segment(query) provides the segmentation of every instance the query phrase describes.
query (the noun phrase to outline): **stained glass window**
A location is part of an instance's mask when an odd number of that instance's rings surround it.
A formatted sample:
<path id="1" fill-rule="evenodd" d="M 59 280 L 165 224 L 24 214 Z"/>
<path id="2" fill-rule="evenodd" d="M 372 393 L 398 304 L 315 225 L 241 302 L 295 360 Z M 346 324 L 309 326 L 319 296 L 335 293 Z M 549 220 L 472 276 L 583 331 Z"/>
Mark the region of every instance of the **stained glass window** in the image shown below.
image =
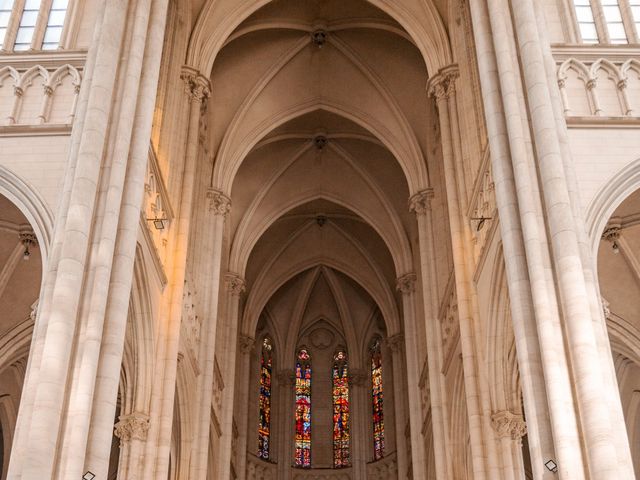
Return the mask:
<path id="1" fill-rule="evenodd" d="M 384 437 L 383 395 L 382 359 L 380 339 L 376 338 L 373 342 L 371 348 L 371 368 L 372 390 L 373 435 L 374 447 L 374 460 L 380 460 L 384 455 L 385 442 Z"/>
<path id="2" fill-rule="evenodd" d="M 348 378 L 347 355 L 342 349 L 334 355 L 333 374 L 333 440 L 334 468 L 349 467 L 350 459 L 350 455 L 349 448 L 350 444 L 349 421 L 349 389 Z"/>
<path id="3" fill-rule="evenodd" d="M 258 436 L 258 457 L 268 460 L 270 451 L 270 430 L 271 400 L 272 364 L 272 344 L 269 338 L 265 336 L 262 346 L 260 373 L 259 415 Z"/>
<path id="4" fill-rule="evenodd" d="M 311 468 L 311 365 L 309 352 L 305 348 L 301 348 L 298 353 L 295 374 L 295 402 L 296 406 L 295 415 L 295 467 Z"/>

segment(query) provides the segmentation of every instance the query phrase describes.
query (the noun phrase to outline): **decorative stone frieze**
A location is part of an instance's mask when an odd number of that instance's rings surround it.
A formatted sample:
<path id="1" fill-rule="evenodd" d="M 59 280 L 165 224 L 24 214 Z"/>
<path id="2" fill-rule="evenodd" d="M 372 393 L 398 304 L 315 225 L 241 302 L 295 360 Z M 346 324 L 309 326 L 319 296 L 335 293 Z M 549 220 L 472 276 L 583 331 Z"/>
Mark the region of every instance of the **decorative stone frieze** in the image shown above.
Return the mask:
<path id="1" fill-rule="evenodd" d="M 520 441 L 520 439 L 527 433 L 526 424 L 522 415 L 518 415 L 506 410 L 494 413 L 491 417 L 492 426 L 500 438 L 509 437 L 514 440 Z"/>
<path id="2" fill-rule="evenodd" d="M 227 273 L 225 276 L 225 280 L 227 287 L 228 291 L 234 296 L 239 296 L 245 291 L 246 287 L 246 283 L 244 279 L 238 275 L 234 273 Z"/>
<path id="3" fill-rule="evenodd" d="M 433 189 L 429 188 L 421 191 L 417 193 L 410 197 L 409 202 L 409 210 L 417 215 L 425 215 L 427 211 L 431 210 L 431 203 L 434 197 Z"/>
<path id="4" fill-rule="evenodd" d="M 620 57 L 619 55 L 610 58 L 587 56 L 583 58 L 579 55 L 567 57 L 563 55 L 557 55 L 558 60 L 557 81 L 560 90 L 565 115 L 569 117 L 586 117 L 590 116 L 611 117 L 640 117 L 640 100 L 635 93 L 640 89 L 640 63 L 637 59 Z"/>
<path id="5" fill-rule="evenodd" d="M 459 337 L 459 319 L 457 299 L 457 293 L 455 288 L 454 279 L 452 273 L 447 289 L 447 293 L 445 297 L 445 302 L 441 305 L 439 319 L 440 317 L 440 326 L 443 348 L 443 372 L 447 370 L 453 358 L 456 347 Z"/>
<path id="6" fill-rule="evenodd" d="M 416 273 L 411 272 L 398 277 L 397 280 L 396 289 L 404 295 L 409 295 L 415 291 Z"/>
<path id="7" fill-rule="evenodd" d="M 75 115 L 76 105 L 81 83 L 81 75 L 77 68 L 68 64 L 59 65 L 32 65 L 27 68 L 19 66 L 0 65 L 0 86 L 4 87 L 13 92 L 13 98 L 11 102 L 4 103 L 0 113 L 0 120 L 9 125 L 20 125 L 71 124 Z M 31 90 L 36 89 L 38 95 L 26 95 Z"/>
<path id="8" fill-rule="evenodd" d="M 120 439 L 120 444 L 123 445 L 133 439 L 145 440 L 146 439 L 149 426 L 149 416 L 140 412 L 134 412 L 130 414 L 119 416 L 119 420 L 114 427 L 114 435 Z"/>
<path id="9" fill-rule="evenodd" d="M 206 194 L 208 205 L 208 210 L 215 215 L 227 216 L 229 214 L 231 207 L 231 202 L 230 198 L 223 193 L 217 190 L 211 189 Z"/>

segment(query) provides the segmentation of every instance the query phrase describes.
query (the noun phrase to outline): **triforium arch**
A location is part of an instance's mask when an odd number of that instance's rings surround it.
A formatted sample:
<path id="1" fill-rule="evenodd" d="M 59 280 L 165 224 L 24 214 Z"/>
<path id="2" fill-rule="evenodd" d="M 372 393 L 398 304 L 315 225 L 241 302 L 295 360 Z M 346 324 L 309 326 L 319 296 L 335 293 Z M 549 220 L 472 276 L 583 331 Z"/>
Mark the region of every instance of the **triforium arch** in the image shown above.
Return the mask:
<path id="1" fill-rule="evenodd" d="M 640 262 L 634 233 L 640 218 L 637 119 L 640 91 L 636 2 L 501 0 L 85 0 L 13 1 L 0 15 L 0 193 L 18 206 L 31 230 L 0 253 L 0 311 L 25 308 L 22 296 L 3 306 L 15 272 L 29 264 L 18 257 L 43 257 L 43 283 L 37 310 L 0 333 L 0 385 L 12 392 L 0 395 L 2 473 L 12 480 L 86 478 L 257 480 L 497 479 L 628 480 L 637 472 L 640 455 L 639 338 L 635 304 Z M 0 210 L 0 238 L 15 231 L 8 207 Z M 36 53 L 5 55 L 29 45 Z M 27 297 L 41 282 L 17 292 Z M 607 43 L 627 41 L 623 49 Z"/>

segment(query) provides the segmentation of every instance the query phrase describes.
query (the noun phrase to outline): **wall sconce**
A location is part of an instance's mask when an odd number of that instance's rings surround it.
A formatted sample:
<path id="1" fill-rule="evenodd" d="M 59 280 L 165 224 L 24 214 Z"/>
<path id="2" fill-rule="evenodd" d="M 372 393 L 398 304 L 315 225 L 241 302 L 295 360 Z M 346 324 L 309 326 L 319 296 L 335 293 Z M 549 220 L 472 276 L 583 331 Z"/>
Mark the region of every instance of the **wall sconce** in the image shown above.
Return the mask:
<path id="1" fill-rule="evenodd" d="M 488 220 L 492 220 L 492 217 L 471 217 L 470 220 L 478 221 L 478 223 L 476 227 L 476 232 L 479 232 L 483 227 L 487 219 Z"/>
<path id="2" fill-rule="evenodd" d="M 163 223 L 167 220 L 163 218 L 148 218 L 147 221 L 153 222 L 155 229 L 159 230 L 163 230 L 165 227 L 165 223 Z"/>
<path id="3" fill-rule="evenodd" d="M 95 479 L 96 475 L 91 472 L 92 471 L 88 471 L 82 476 L 82 480 L 91 480 Z"/>
<path id="4" fill-rule="evenodd" d="M 558 467 L 556 463 L 551 459 L 544 464 L 546 468 L 550 471 L 554 473 L 557 473 L 558 469 Z"/>

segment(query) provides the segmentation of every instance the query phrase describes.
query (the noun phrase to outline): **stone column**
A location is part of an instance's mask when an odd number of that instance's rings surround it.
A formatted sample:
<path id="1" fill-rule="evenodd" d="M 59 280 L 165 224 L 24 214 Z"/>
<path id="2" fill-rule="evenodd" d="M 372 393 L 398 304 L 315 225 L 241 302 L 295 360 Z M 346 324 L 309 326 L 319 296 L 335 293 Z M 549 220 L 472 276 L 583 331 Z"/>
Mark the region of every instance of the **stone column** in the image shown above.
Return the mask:
<path id="1" fill-rule="evenodd" d="M 278 435 L 278 444 L 277 459 L 278 465 L 277 472 L 278 472 L 277 479 L 288 480 L 291 476 L 291 466 L 293 462 L 293 443 L 294 421 L 293 417 L 294 407 L 294 399 L 295 369 L 282 369 L 277 374 L 279 394 L 279 414 L 283 420 L 277 422 L 279 426 Z"/>
<path id="2" fill-rule="evenodd" d="M 474 475 L 477 479 L 496 478 L 497 472 L 496 453 L 488 418 L 490 411 L 486 376 L 483 367 L 481 332 L 475 327 L 478 320 L 476 293 L 472 281 L 472 273 L 473 257 L 471 249 L 471 235 L 466 215 L 464 170 L 461 166 L 462 159 L 458 156 L 453 139 L 460 136 L 459 127 L 455 121 L 457 117 L 450 113 L 456 108 L 455 95 L 455 82 L 458 77 L 457 66 L 450 66 L 443 69 L 429 80 L 428 89 L 430 96 L 435 98 L 439 116 L 448 209 L 454 267 L 455 285 L 457 296 L 460 327 L 460 339 L 463 358 L 464 381 L 471 442 L 471 450 Z"/>
<path id="3" fill-rule="evenodd" d="M 32 351 L 38 366 L 31 370 L 29 381 L 36 383 L 25 388 L 25 406 L 30 412 L 23 415 L 19 441 L 16 445 L 16 461 L 9 474 L 11 478 L 54 478 L 54 470 L 61 477 L 81 475 L 96 383 L 99 356 L 110 282 L 114 268 L 117 230 L 127 224 L 120 209 L 130 198 L 123 193 L 127 182 L 137 180 L 133 162 L 132 130 L 139 132 L 150 126 L 153 104 L 146 101 L 149 95 L 154 99 L 160 57 L 145 49 L 147 42 L 164 29 L 164 15 L 153 15 L 153 11 L 166 9 L 166 2 L 159 2 L 151 9 L 150 1 L 140 0 L 131 6 L 136 12 L 136 21 L 129 23 L 132 37 L 127 36 L 127 1 L 111 1 L 98 16 L 92 51 L 88 59 L 89 80 L 80 98 L 78 123 L 74 129 L 67 176 L 55 233 L 50 269 L 46 279 L 42 324 L 47 325 L 46 335 L 36 327 L 36 346 Z M 74 341 L 78 350 L 75 366 L 70 364 Z M 109 121 L 117 117 L 119 128 L 109 130 Z M 62 415 L 67 416 L 66 431 L 60 432 Z M 129 42 L 137 42 L 139 48 L 127 50 Z M 139 93 L 142 87 L 147 87 L 146 96 Z M 68 377 L 70 370 L 75 373 L 72 382 Z M 125 241 L 135 244 L 135 235 Z M 124 58 L 126 67 L 119 70 Z M 151 15 L 152 27 L 148 28 Z"/>
<path id="4" fill-rule="evenodd" d="M 420 392 L 419 390 L 421 358 L 418 351 L 417 324 L 415 285 L 416 279 L 415 273 L 407 273 L 397 278 L 397 290 L 402 293 L 402 298 L 405 340 L 406 370 L 408 401 L 410 411 L 408 416 L 411 427 L 411 436 L 412 472 L 414 478 L 425 478 L 426 474 L 425 451 L 425 442 L 422 433 L 422 418 Z M 407 470 L 401 470 L 399 459 L 398 478 L 406 478 Z M 404 425 L 397 435 L 398 441 L 404 434 Z M 396 404 L 405 396 L 396 397 Z M 394 358 L 394 366 L 401 363 Z M 396 371 L 394 368 L 394 380 L 403 376 L 395 377 Z M 398 442 L 398 452 L 402 444 Z"/>
<path id="5" fill-rule="evenodd" d="M 239 334 L 240 357 L 237 367 L 239 373 L 238 382 L 238 411 L 239 415 L 238 420 L 238 429 L 239 433 L 238 444 L 237 473 L 238 479 L 243 480 L 246 476 L 246 462 L 248 438 L 248 428 L 249 406 L 251 402 L 257 400 L 249 396 L 249 382 L 252 377 L 249 372 L 250 366 L 251 355 L 254 351 L 255 339 L 247 334 Z"/>
<path id="6" fill-rule="evenodd" d="M 386 343 L 392 353 L 392 362 L 395 412 L 394 413 L 396 437 L 397 467 L 398 479 L 402 479 L 407 478 L 408 471 L 408 467 L 410 460 L 407 455 L 408 449 L 406 443 L 405 430 L 407 422 L 407 414 L 405 408 L 405 395 L 404 384 L 405 378 L 403 365 L 406 361 L 406 356 L 403 354 L 404 336 L 401 332 L 387 338 Z M 422 425 L 422 418 L 420 418 L 420 423 L 415 425 L 420 427 L 420 432 Z M 407 383 L 410 381 L 407 374 Z M 420 448 L 418 444 L 415 448 Z M 414 429 L 412 426 L 412 435 Z M 415 473 L 415 466 L 413 470 Z"/>
<path id="7" fill-rule="evenodd" d="M 410 210 L 416 214 L 418 228 L 423 295 L 427 340 L 427 358 L 434 451 L 437 478 L 448 479 L 450 468 L 446 447 L 447 443 L 447 406 L 444 400 L 444 378 L 440 361 L 442 357 L 438 313 L 437 274 L 435 270 L 436 262 L 436 251 L 434 243 L 433 221 L 431 205 L 433 198 L 433 192 L 430 188 L 417 193 L 410 198 L 409 203 Z"/>
<path id="8" fill-rule="evenodd" d="M 203 323 L 204 332 L 200 345 L 199 356 L 201 364 L 201 374 L 198 378 L 196 398 L 195 425 L 195 432 L 193 444 L 193 457 L 190 467 L 190 478 L 197 480 L 202 480 L 206 479 L 208 468 L 211 415 L 211 400 L 213 392 L 213 380 L 215 364 L 216 344 L 216 334 L 218 326 L 218 319 L 222 254 L 225 219 L 230 210 L 230 199 L 220 191 L 211 189 L 207 193 L 208 206 L 205 220 L 206 224 L 203 248 L 207 254 L 203 256 L 202 275 L 202 280 L 205 291 L 202 308 L 205 313 L 205 319 Z"/>
<path id="9" fill-rule="evenodd" d="M 370 412 L 371 408 L 367 409 L 367 392 L 366 385 L 367 375 L 363 369 L 349 368 L 350 408 L 351 450 L 351 463 L 353 470 L 353 480 L 366 480 L 367 449 L 367 423 L 371 417 Z"/>
<path id="10" fill-rule="evenodd" d="M 118 422 L 114 425 L 114 435 L 120 439 L 120 456 L 118 474 L 118 478 L 136 480 L 143 477 L 139 476 L 143 450 L 143 446 L 146 439 L 149 426 L 149 415 L 139 412 L 134 412 L 127 415 L 121 415 Z"/>
<path id="11" fill-rule="evenodd" d="M 493 428 L 496 434 L 499 439 L 503 462 L 502 464 L 503 472 L 502 478 L 506 480 L 524 480 L 524 473 L 521 458 L 521 452 L 522 444 L 521 439 L 526 433 L 526 425 L 522 416 L 505 410 L 493 414 L 491 418 Z"/>
<path id="12" fill-rule="evenodd" d="M 189 67 L 184 67 L 182 77 L 185 83 L 185 92 L 188 96 L 189 108 L 188 134 L 178 212 L 172 226 L 170 243 L 172 248 L 167 263 L 167 271 L 170 282 L 164 296 L 160 314 L 158 346 L 156 356 L 159 366 L 153 387 L 150 412 L 152 419 L 145 451 L 145 461 L 144 478 L 165 478 L 169 467 L 170 444 L 172 427 L 180 324 L 182 315 L 184 287 L 190 230 L 193 208 L 195 178 L 199 149 L 199 130 L 202 105 L 209 95 L 209 80 Z"/>
<path id="13" fill-rule="evenodd" d="M 227 288 L 226 305 L 225 334 L 227 350 L 224 354 L 225 387 L 223 394 L 221 427 L 222 433 L 220 439 L 218 480 L 225 480 L 231 478 L 230 472 L 232 459 L 233 426 L 234 414 L 236 359 L 236 347 L 239 341 L 237 333 L 239 320 L 240 297 L 245 290 L 245 280 L 235 273 L 227 273 L 225 277 Z M 253 348 L 246 345 L 241 348 Z"/>

